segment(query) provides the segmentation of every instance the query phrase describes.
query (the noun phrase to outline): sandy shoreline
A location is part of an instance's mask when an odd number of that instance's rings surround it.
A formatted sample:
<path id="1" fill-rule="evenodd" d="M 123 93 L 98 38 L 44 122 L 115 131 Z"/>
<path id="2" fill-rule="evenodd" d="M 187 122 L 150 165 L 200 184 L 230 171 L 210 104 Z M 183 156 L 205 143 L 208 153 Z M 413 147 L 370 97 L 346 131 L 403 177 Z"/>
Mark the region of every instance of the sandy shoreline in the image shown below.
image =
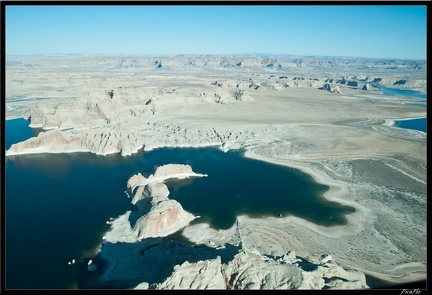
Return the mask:
<path id="1" fill-rule="evenodd" d="M 357 235 L 364 231 L 366 226 L 372 227 L 372 224 L 367 224 L 366 220 L 373 218 L 374 213 L 357 203 L 343 198 L 348 192 L 348 188 L 343 183 L 335 181 L 330 178 L 323 172 L 312 168 L 306 164 L 300 164 L 294 162 L 278 160 L 268 157 L 264 157 L 253 153 L 249 149 L 244 155 L 251 158 L 275 164 L 298 169 L 310 175 L 319 183 L 328 185 L 330 189 L 322 196 L 327 199 L 356 208 L 356 212 L 347 215 L 347 224 L 342 226 L 324 227 L 294 216 L 283 218 L 284 222 L 295 224 L 301 228 L 310 230 L 307 234 L 314 235 L 317 237 L 324 236 L 335 239 Z M 389 282 L 395 283 L 404 283 L 426 279 L 426 273 L 425 265 L 418 263 L 407 263 L 398 267 L 399 270 L 406 269 L 407 273 L 403 275 L 394 275 L 373 271 L 369 269 L 361 267 L 352 263 L 340 263 L 343 267 L 355 269 L 364 273 Z M 313 249 L 307 250 L 307 244 L 302 244 L 305 248 L 305 252 L 313 252 Z M 302 252 L 294 247 L 295 251 Z M 337 254 L 331 254 L 337 257 Z"/>

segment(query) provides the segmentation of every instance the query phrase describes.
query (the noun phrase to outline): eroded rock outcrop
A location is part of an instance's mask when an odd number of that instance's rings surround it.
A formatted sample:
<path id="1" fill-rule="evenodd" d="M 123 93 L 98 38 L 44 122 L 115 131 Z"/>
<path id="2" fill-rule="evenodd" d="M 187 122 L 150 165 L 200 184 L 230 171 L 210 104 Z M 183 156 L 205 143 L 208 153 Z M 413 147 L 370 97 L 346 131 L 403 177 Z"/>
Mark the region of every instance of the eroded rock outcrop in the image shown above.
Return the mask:
<path id="1" fill-rule="evenodd" d="M 101 155 L 119 153 L 124 156 L 131 155 L 144 147 L 144 139 L 139 133 L 132 131 L 127 131 L 118 127 L 112 128 L 108 128 L 96 130 L 93 129 L 86 132 L 83 132 L 78 135 L 72 135 L 68 132 L 55 129 L 39 133 L 37 137 L 33 137 L 25 141 L 13 145 L 6 152 L 6 156 L 22 154 L 41 153 L 58 153 L 81 152 L 89 152 Z"/>
<path id="2" fill-rule="evenodd" d="M 140 217 L 133 225 L 132 230 L 137 236 L 140 239 L 151 237 L 163 237 L 171 234 L 181 229 L 197 217 L 185 211 L 184 211 L 180 203 L 174 200 L 165 199 L 162 197 L 152 197 L 149 208 L 149 212 Z"/>
<path id="3" fill-rule="evenodd" d="M 192 171 L 191 165 L 173 164 L 169 164 L 158 167 L 155 172 L 155 173 L 146 178 L 140 173 L 133 176 L 129 179 L 127 183 L 127 187 L 131 192 L 134 196 L 132 203 L 135 204 L 143 196 L 136 192 L 139 190 L 144 193 L 144 188 L 149 184 L 153 184 L 162 183 L 166 180 L 172 178 L 183 179 L 191 177 L 204 177 L 208 175 L 204 174 L 198 174 Z M 150 190 L 154 190 L 157 186 L 149 186 L 147 189 L 147 194 L 144 194 L 144 196 L 154 196 L 154 193 Z M 137 191 L 134 190 L 137 188 Z"/>
<path id="4" fill-rule="evenodd" d="M 191 245 L 175 240 L 161 239 L 185 227 L 196 217 L 185 211 L 177 201 L 168 199 L 169 191 L 163 181 L 172 178 L 183 178 L 207 175 L 194 173 L 189 165 L 169 164 L 157 168 L 154 174 L 147 178 L 139 173 L 131 177 L 127 182 L 128 190 L 133 193 L 132 203 L 138 206 L 138 211 L 130 211 L 111 222 L 113 228 L 104 236 L 105 242 L 99 255 L 107 262 L 107 266 L 96 276 L 95 283 L 114 284 L 122 288 L 145 289 L 361 289 L 368 288 L 364 274 L 354 270 L 346 270 L 335 263 L 330 255 L 322 255 L 314 261 L 308 261 L 295 255 L 294 251 L 283 252 L 275 250 L 270 253 L 263 253 L 252 247 L 244 247 L 238 225 L 228 230 L 220 231 L 220 237 L 216 237 L 216 242 L 203 243 L 204 240 L 212 240 L 212 236 L 205 236 L 201 242 Z M 221 241 L 224 235 L 233 235 L 237 238 Z M 196 231 L 204 231 L 200 225 L 190 226 Z M 237 241 L 234 246 L 233 241 Z"/>
<path id="5" fill-rule="evenodd" d="M 176 178 L 177 179 L 183 179 L 191 177 L 202 177 L 208 175 L 194 173 L 190 165 L 173 164 L 169 164 L 157 168 L 155 173 L 146 178 L 140 174 L 135 175 L 130 178 L 127 183 L 127 187 L 133 195 L 131 202 L 138 206 L 140 216 L 131 226 L 132 231 L 138 239 L 153 237 L 161 237 L 169 235 L 179 230 L 184 227 L 197 217 L 192 214 L 185 211 L 179 202 L 168 199 L 169 191 L 167 187 L 163 182 L 168 179 Z"/>
<path id="6" fill-rule="evenodd" d="M 372 88 L 371 84 L 368 82 L 367 84 L 366 82 L 362 88 L 362 90 L 371 90 Z"/>
<path id="7" fill-rule="evenodd" d="M 137 285 L 134 289 L 253 289 L 257 290 L 266 289 L 283 289 L 287 290 L 302 289 L 363 289 L 368 288 L 363 273 L 353 270 L 345 270 L 334 262 L 330 255 L 323 255 L 317 259 L 316 263 L 308 262 L 308 269 L 304 269 L 302 265 L 303 261 L 301 257 L 296 257 L 294 252 L 290 252 L 277 257 L 262 254 L 254 249 L 241 249 L 228 263 L 222 263 L 219 256 L 214 259 L 203 260 L 193 263 L 187 261 L 174 267 L 174 272 L 161 283 L 151 284 L 144 282 Z"/>
<path id="8" fill-rule="evenodd" d="M 340 87 L 336 85 L 332 85 L 328 83 L 326 83 L 319 89 L 324 90 L 326 90 L 332 93 L 341 93 Z"/>
<path id="9" fill-rule="evenodd" d="M 6 156 L 21 154 L 44 153 L 60 153 L 73 151 L 74 152 L 80 152 L 87 151 L 87 149 L 81 145 L 81 141 L 78 139 L 67 139 L 60 130 L 57 129 L 39 133 L 37 137 L 33 137 L 25 141 L 12 145 L 6 152 Z"/>
<path id="10" fill-rule="evenodd" d="M 257 251 L 242 251 L 233 258 L 223 269 L 223 273 L 227 279 L 227 289 L 297 289 L 301 286 L 302 280 L 301 269 L 294 265 L 293 264 L 281 263 L 271 258 L 268 258 L 262 255 Z"/>
<path id="11" fill-rule="evenodd" d="M 214 259 L 199 261 L 195 263 L 191 263 L 187 261 L 180 265 L 175 266 L 173 272 L 170 277 L 166 279 L 163 283 L 157 285 L 155 289 L 226 289 L 225 280 L 221 270 L 221 259 L 219 256 Z"/>

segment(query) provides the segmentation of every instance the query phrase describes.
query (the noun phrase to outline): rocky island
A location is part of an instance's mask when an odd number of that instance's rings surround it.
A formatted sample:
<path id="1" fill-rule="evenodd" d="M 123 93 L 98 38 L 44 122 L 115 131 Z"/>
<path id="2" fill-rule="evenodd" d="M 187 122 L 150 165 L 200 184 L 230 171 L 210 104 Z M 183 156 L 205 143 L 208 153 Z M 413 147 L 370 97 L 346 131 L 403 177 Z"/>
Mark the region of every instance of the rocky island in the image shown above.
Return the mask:
<path id="1" fill-rule="evenodd" d="M 160 167 L 147 178 L 140 174 L 132 176 L 125 185 L 136 209 L 114 219 L 102 242 L 99 255 L 104 265 L 94 259 L 93 275 L 86 286 L 146 289 L 291 289 L 368 288 L 364 273 L 396 284 L 426 279 L 426 183 L 426 136 L 425 132 L 394 127 L 394 120 L 426 117 L 425 99 L 384 94 L 384 88 L 417 90 L 426 93 L 426 61 L 380 60 L 286 56 L 192 56 L 132 57 L 10 57 L 6 66 L 6 119 L 25 117 L 31 127 L 44 129 L 38 136 L 13 145 L 5 152 L 7 157 L 35 153 L 64 153 L 87 152 L 102 155 L 118 153 L 126 157 L 141 150 L 147 151 L 162 147 L 191 147 L 218 146 L 221 150 L 246 149 L 245 156 L 302 170 L 330 188 L 322 197 L 355 208 L 355 212 L 348 215 L 346 225 L 327 227 L 293 216 L 280 218 L 239 216 L 231 230 L 216 230 L 203 223 L 190 223 L 197 217 L 183 209 L 180 203 L 169 198 L 169 191 L 164 181 L 171 178 L 204 177 L 189 166 L 173 164 Z M 192 245 L 168 237 L 180 232 Z"/>

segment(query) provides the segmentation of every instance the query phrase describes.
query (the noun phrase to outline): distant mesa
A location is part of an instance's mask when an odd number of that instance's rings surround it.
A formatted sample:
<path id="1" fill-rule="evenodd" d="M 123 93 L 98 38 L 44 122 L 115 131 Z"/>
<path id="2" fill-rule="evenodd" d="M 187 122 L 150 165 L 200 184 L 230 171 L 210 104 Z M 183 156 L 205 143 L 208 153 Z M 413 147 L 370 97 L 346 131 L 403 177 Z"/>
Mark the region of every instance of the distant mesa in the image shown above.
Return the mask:
<path id="1" fill-rule="evenodd" d="M 367 82 L 362 88 L 362 90 L 379 90 L 381 88 L 379 83 L 373 82 Z"/>
<path id="2" fill-rule="evenodd" d="M 136 68 L 140 67 L 140 65 L 136 59 L 134 59 L 122 58 L 118 64 L 117 67 L 120 68 Z"/>
<path id="3" fill-rule="evenodd" d="M 362 88 L 362 90 L 371 90 L 372 88 L 371 84 L 368 82 L 369 83 L 365 83 L 365 84 Z"/>
<path id="4" fill-rule="evenodd" d="M 321 87 L 318 89 L 322 90 L 326 90 L 332 93 L 341 93 L 341 91 L 339 87 L 340 86 L 334 85 L 329 84 L 331 83 L 326 83 Z"/>

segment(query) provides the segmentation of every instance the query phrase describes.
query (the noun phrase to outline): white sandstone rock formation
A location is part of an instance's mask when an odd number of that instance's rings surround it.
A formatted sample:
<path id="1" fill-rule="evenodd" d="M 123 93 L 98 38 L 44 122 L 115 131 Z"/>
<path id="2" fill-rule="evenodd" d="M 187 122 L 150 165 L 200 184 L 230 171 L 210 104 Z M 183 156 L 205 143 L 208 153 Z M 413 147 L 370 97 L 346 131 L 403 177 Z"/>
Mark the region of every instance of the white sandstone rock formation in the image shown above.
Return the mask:
<path id="1" fill-rule="evenodd" d="M 302 283 L 301 269 L 294 265 L 279 262 L 273 259 L 265 257 L 258 252 L 259 251 L 240 251 L 222 270 L 227 280 L 227 289 L 298 289 Z"/>
<path id="2" fill-rule="evenodd" d="M 371 84 L 368 82 L 367 83 L 366 82 L 362 88 L 362 90 L 371 90 L 372 88 Z"/>
<path id="3" fill-rule="evenodd" d="M 188 240 L 197 244 L 202 244 L 211 247 L 224 247 L 225 244 L 238 245 L 241 243 L 240 235 L 238 230 L 238 226 L 237 222 L 230 228 L 225 230 L 221 229 L 217 230 L 210 227 L 210 225 L 206 223 L 199 223 L 187 226 L 182 232 L 182 235 L 185 236 Z"/>
<path id="4" fill-rule="evenodd" d="M 136 187 L 140 186 L 144 186 L 145 184 L 146 178 L 140 173 L 139 173 L 135 175 L 131 176 L 127 183 L 127 188 L 131 190 L 132 193 L 134 191 Z"/>
<path id="5" fill-rule="evenodd" d="M 133 226 L 133 231 L 137 236 L 140 239 L 151 237 L 161 237 L 169 235 L 183 228 L 196 218 L 195 216 L 188 212 L 184 211 L 180 203 L 174 200 L 170 200 L 166 198 L 158 197 L 160 198 L 152 198 L 151 205 L 148 213 L 145 214 L 138 219 Z"/>
<path id="6" fill-rule="evenodd" d="M 321 290 L 324 286 L 327 289 L 361 289 L 368 288 L 366 283 L 366 279 L 364 274 L 358 271 L 354 270 L 346 270 L 341 267 L 335 262 L 333 261 L 331 256 L 327 254 L 321 256 L 318 260 L 318 265 L 316 269 L 312 271 L 303 273 L 304 280 L 302 288 L 307 289 L 315 288 L 318 286 L 322 285 Z M 320 281 L 319 278 L 323 278 Z"/>
<path id="7" fill-rule="evenodd" d="M 328 83 L 326 83 L 319 89 L 330 91 L 329 92 L 333 93 L 337 92 L 335 93 L 341 93 L 340 87 L 337 85 L 332 85 Z"/>
<path id="8" fill-rule="evenodd" d="M 81 141 L 78 139 L 66 139 L 63 134 L 60 130 L 56 129 L 45 132 L 41 132 L 37 137 L 33 137 L 25 141 L 12 145 L 6 152 L 6 156 L 13 155 L 21 154 L 42 153 L 60 153 L 73 151 L 74 152 L 82 152 L 87 151 L 86 148 L 81 145 Z"/>
<path id="9" fill-rule="evenodd" d="M 183 228 L 197 217 L 185 211 L 179 202 L 168 199 L 169 191 L 167 187 L 163 182 L 168 179 L 176 178 L 177 179 L 183 179 L 191 177 L 203 177 L 208 175 L 193 172 L 191 166 L 179 164 L 168 164 L 157 168 L 154 174 L 146 178 L 139 173 L 131 177 L 127 182 L 127 186 L 133 194 L 132 203 L 138 206 L 139 212 L 143 212 L 143 215 L 137 219 L 131 227 L 132 232 L 139 239 L 151 237 L 161 237 L 169 235 Z"/>
<path id="10" fill-rule="evenodd" d="M 158 167 L 155 172 L 155 173 L 146 178 L 139 173 L 133 176 L 129 179 L 127 183 L 127 187 L 134 195 L 132 202 L 134 204 L 136 204 L 138 200 L 142 198 L 142 193 L 144 193 L 144 196 L 153 196 L 161 194 L 160 192 L 156 193 L 156 189 L 160 190 L 164 190 L 163 196 L 168 197 L 167 190 L 160 186 L 147 186 L 151 184 L 163 183 L 165 180 L 174 178 L 179 179 L 183 179 L 191 177 L 206 177 L 206 174 L 198 174 L 193 172 L 191 166 L 187 165 L 177 164 L 168 164 Z M 134 194 L 135 187 L 137 189 Z M 144 188 L 148 188 L 145 191 Z"/>
<path id="11" fill-rule="evenodd" d="M 139 174 L 133 176 L 127 181 L 128 189 L 135 193 L 133 201 L 140 210 L 134 214 L 143 214 L 131 225 L 130 212 L 112 221 L 112 230 L 107 233 L 105 242 L 110 242 L 107 252 L 102 255 L 111 264 L 101 276 L 101 281 L 112 281 L 126 285 L 135 283 L 135 289 L 361 289 L 368 288 L 364 274 L 354 270 L 346 270 L 336 264 L 330 255 L 322 255 L 315 261 L 309 262 L 308 265 L 313 265 L 314 269 L 303 269 L 302 258 L 295 255 L 294 251 L 283 252 L 274 250 L 271 254 L 263 254 L 254 248 L 242 248 L 241 238 L 238 231 L 238 224 L 225 231 L 212 231 L 199 225 L 191 226 L 188 235 L 199 230 L 218 234 L 217 243 L 210 243 L 200 248 L 199 256 L 195 256 L 195 247 L 180 245 L 180 242 L 147 239 L 167 236 L 187 226 L 196 217 L 184 210 L 177 201 L 168 199 L 169 192 L 163 181 L 172 178 L 183 178 L 206 175 L 194 173 L 189 165 L 169 164 L 158 168 L 152 176 L 147 178 Z M 167 277 L 162 282 L 140 281 L 140 277 L 152 278 L 152 275 L 139 276 L 136 272 L 133 276 L 114 270 L 118 268 L 124 270 L 130 267 L 131 261 L 122 259 L 126 250 L 129 256 L 140 260 L 132 263 L 135 268 L 147 263 L 154 264 L 157 259 L 162 259 L 168 268 L 172 267 L 174 271 L 166 273 Z M 231 242 L 239 243 L 233 249 L 238 249 L 229 260 L 223 263 L 219 255 L 205 253 L 222 253 Z M 124 250 L 115 251 L 117 241 Z M 212 237 L 204 236 L 199 244 Z M 188 261 L 187 257 L 196 258 L 195 262 Z M 228 240 L 223 238 L 228 235 Z"/>
<path id="12" fill-rule="evenodd" d="M 219 255 L 214 259 L 201 260 L 193 263 L 187 261 L 174 267 L 174 272 L 161 283 L 152 285 L 147 282 L 140 283 L 134 289 L 189 289 L 252 289 L 256 290 L 269 289 L 282 289 L 286 290 L 303 289 L 363 289 L 367 288 L 364 274 L 353 270 L 348 271 L 337 265 L 329 255 L 324 255 L 318 259 L 317 264 L 311 263 L 315 268 L 314 270 L 304 270 L 299 263 L 303 260 L 296 257 L 293 251 L 279 257 L 264 256 L 255 249 L 242 249 L 227 263 L 222 264 Z"/>
<path id="13" fill-rule="evenodd" d="M 39 133 L 37 137 L 33 137 L 25 141 L 12 145 L 6 152 L 6 156 L 23 154 L 40 153 L 59 153 L 82 152 L 90 152 L 100 155 L 104 155 L 116 153 L 120 153 L 124 156 L 131 155 L 144 147 L 144 141 L 142 135 L 133 131 L 128 131 L 118 128 L 102 128 L 97 130 L 92 129 L 86 132 L 82 132 L 77 135 L 66 131 L 55 129 Z"/>
<path id="14" fill-rule="evenodd" d="M 225 279 L 221 271 L 221 260 L 219 256 L 214 259 L 199 261 L 195 263 L 191 263 L 187 261 L 180 265 L 176 265 L 171 276 L 162 283 L 157 285 L 155 289 L 226 289 Z"/>

